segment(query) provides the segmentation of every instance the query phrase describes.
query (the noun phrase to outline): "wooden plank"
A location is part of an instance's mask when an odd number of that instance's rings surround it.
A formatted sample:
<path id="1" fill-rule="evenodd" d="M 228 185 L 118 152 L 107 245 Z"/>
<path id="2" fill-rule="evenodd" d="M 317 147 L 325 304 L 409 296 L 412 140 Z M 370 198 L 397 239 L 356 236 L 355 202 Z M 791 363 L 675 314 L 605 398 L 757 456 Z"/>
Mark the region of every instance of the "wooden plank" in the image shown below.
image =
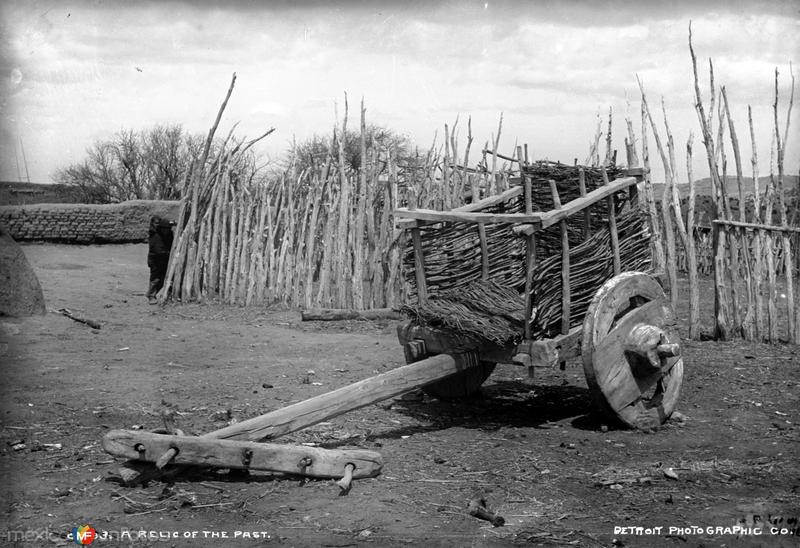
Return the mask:
<path id="1" fill-rule="evenodd" d="M 301 311 L 302 321 L 329 321 L 352 320 L 402 319 L 404 316 L 399 312 L 391 308 L 361 309 L 363 310 L 349 309 L 321 308 L 311 308 Z"/>
<path id="2" fill-rule="evenodd" d="M 482 267 L 481 272 L 481 279 L 484 281 L 488 281 L 489 277 L 489 255 L 485 227 L 484 223 L 477 223 L 481 252 Z"/>
<path id="3" fill-rule="evenodd" d="M 411 230 L 412 236 L 412 242 L 414 251 L 415 273 L 417 288 L 418 303 L 423 304 L 427 302 L 427 282 L 426 282 L 424 257 L 422 248 L 421 237 L 419 228 L 414 228 Z"/>
<path id="4" fill-rule="evenodd" d="M 404 208 L 399 208 L 394 211 L 395 217 L 411 219 L 434 222 L 463 222 L 476 223 L 480 222 L 489 223 L 531 223 L 536 224 L 540 223 L 544 215 L 537 212 L 529 215 L 518 213 L 503 213 L 463 212 L 454 210 L 448 211 L 441 211 L 426 209 L 411 210 Z M 406 228 L 410 227 L 407 225 L 402 225 Z"/>
<path id="5" fill-rule="evenodd" d="M 394 211 L 395 217 L 402 219 L 396 222 L 397 226 L 403 228 L 408 228 L 429 222 L 446 222 L 527 223 L 534 226 L 526 231 L 531 232 L 540 228 L 546 228 L 554 225 L 574 214 L 605 198 L 636 184 L 637 180 L 633 177 L 614 179 L 608 184 L 587 193 L 585 197 L 580 197 L 565 204 L 559 209 L 546 212 L 534 212 L 530 214 L 496 214 L 467 211 L 463 208 L 459 208 L 449 211 L 440 211 L 425 209 L 412 210 L 407 208 L 399 208 Z M 515 187 L 503 194 L 512 193 L 517 196 L 524 191 L 522 187 Z M 498 195 L 469 206 L 477 206 L 498 198 L 503 195 Z"/>
<path id="6" fill-rule="evenodd" d="M 469 366 L 446 354 L 441 354 L 404 366 L 396 368 L 384 373 L 263 415 L 234 424 L 208 434 L 203 437 L 258 441 L 275 438 L 330 419 L 340 415 L 407 392 L 443 379 L 464 369 Z"/>
<path id="7" fill-rule="evenodd" d="M 723 225 L 747 228 L 755 230 L 765 230 L 779 232 L 800 233 L 800 227 L 766 225 L 753 223 L 718 219 L 712 221 L 712 224 L 719 225 Z"/>
<path id="8" fill-rule="evenodd" d="M 605 198 L 636 184 L 637 179 L 632 177 L 617 179 L 588 193 L 585 197 L 580 197 L 567 203 L 560 209 L 544 213 L 541 218 L 541 228 L 546 228 L 554 225 L 566 218 Z"/>
<path id="9" fill-rule="evenodd" d="M 464 205 L 453 209 L 452 211 L 463 212 L 476 212 L 489 207 L 493 207 L 504 202 L 508 201 L 513 198 L 522 194 L 523 190 L 522 186 L 515 186 L 501 193 L 484 199 L 477 202 Z"/>
<path id="10" fill-rule="evenodd" d="M 158 434 L 144 431 L 112 430 L 102 438 L 102 447 L 110 454 L 141 462 L 156 462 L 168 451 L 176 452 L 170 464 L 205 466 L 220 468 L 272 471 L 321 478 L 343 478 L 347 464 L 354 464 L 353 478 L 364 478 L 378 476 L 383 464 L 380 452 L 354 449 L 326 449 L 314 447 L 217 439 L 193 436 L 182 436 Z"/>
<path id="11" fill-rule="evenodd" d="M 616 220 L 616 213 L 613 195 L 610 195 L 606 198 L 608 210 L 608 221 L 613 259 L 613 267 L 614 275 L 618 275 L 621 271 L 621 263 L 619 245 L 619 241 Z M 601 172 L 604 186 L 610 185 L 605 167 L 601 167 Z"/>
<path id="12" fill-rule="evenodd" d="M 471 203 L 451 210 L 451 212 L 461 212 L 465 213 L 478 212 L 483 209 L 495 206 L 508 201 L 522 194 L 523 190 L 522 186 L 514 186 L 500 194 L 485 198 L 477 202 Z M 426 224 L 426 220 L 413 218 L 403 218 L 396 221 L 396 225 L 400 228 L 409 228 Z M 433 219 L 433 223 L 440 219 Z M 408 208 L 409 211 L 417 208 Z M 398 217 L 396 209 L 395 216 Z"/>

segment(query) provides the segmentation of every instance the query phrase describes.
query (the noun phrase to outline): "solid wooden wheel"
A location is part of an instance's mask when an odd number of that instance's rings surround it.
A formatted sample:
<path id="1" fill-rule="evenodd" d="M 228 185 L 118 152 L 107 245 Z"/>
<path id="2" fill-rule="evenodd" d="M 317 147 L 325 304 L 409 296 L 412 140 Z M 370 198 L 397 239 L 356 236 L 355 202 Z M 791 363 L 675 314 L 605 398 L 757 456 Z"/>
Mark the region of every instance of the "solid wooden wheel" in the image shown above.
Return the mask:
<path id="1" fill-rule="evenodd" d="M 607 281 L 596 293 L 588 309 L 583 325 L 582 356 L 588 386 L 600 408 L 629 427 L 643 428 L 661 425 L 672 414 L 678 399 L 683 377 L 683 361 L 680 355 L 679 338 L 669 329 L 673 315 L 660 285 L 652 276 L 638 272 L 625 272 Z"/>

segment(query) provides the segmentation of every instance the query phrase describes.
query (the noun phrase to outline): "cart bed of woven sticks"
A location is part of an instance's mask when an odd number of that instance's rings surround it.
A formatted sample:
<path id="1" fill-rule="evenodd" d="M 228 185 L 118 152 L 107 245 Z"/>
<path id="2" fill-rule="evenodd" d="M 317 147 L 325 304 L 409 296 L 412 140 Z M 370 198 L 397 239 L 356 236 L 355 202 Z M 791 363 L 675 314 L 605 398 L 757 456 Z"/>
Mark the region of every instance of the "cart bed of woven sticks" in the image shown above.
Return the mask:
<path id="1" fill-rule="evenodd" d="M 527 365 L 532 375 L 535 366 L 550 366 L 582 354 L 588 383 L 601 408 L 632 427 L 663 421 L 671 412 L 681 383 L 683 366 L 676 337 L 671 332 L 672 316 L 659 283 L 651 274 L 651 245 L 647 218 L 638 201 L 638 187 L 643 175 L 642 169 L 595 168 L 546 162 L 522 165 L 521 175 L 506 192 L 447 212 L 402 207 L 396 211 L 401 227 L 411 232 L 403 255 L 404 275 L 410 287 L 409 298 L 401 309 L 410 319 L 398 329 L 409 363 L 439 353 L 466 355 L 464 372 L 426 387 L 428 393 L 441 397 L 465 396 L 477 390 L 499 362 Z"/>

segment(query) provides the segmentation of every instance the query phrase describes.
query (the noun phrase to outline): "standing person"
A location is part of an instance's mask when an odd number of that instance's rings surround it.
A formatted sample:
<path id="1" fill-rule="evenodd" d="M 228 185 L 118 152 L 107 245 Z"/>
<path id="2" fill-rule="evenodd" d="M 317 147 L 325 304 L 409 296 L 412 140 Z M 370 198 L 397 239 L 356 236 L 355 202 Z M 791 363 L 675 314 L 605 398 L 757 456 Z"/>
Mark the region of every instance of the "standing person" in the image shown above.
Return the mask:
<path id="1" fill-rule="evenodd" d="M 150 282 L 147 297 L 150 304 L 156 304 L 156 295 L 163 286 L 166 276 L 170 253 L 173 241 L 173 233 L 172 228 L 175 223 L 163 218 L 154 215 L 150 220 L 149 236 L 148 266 L 150 270 Z"/>

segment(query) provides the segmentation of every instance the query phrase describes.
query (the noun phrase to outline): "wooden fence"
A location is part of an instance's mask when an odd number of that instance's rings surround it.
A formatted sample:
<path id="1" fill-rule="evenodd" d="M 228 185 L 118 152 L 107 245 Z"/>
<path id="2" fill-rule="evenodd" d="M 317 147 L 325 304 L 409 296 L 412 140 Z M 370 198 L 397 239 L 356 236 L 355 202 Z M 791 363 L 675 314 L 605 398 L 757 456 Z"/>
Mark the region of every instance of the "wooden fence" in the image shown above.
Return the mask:
<path id="1" fill-rule="evenodd" d="M 457 123 L 444 127 L 444 139 L 423 152 L 404 153 L 395 146 L 369 137 L 363 100 L 360 109 L 357 162 L 350 160 L 347 100 L 341 125 L 334 127 L 332 139 L 310 160 L 295 150 L 283 170 L 259 173 L 250 148 L 269 133 L 250 141 L 236 140 L 230 132 L 223 140 L 215 140 L 215 132 L 235 83 L 235 75 L 199 160 L 187 176 L 182 206 L 164 289 L 158 294 L 161 303 L 172 297 L 184 302 L 217 299 L 229 304 L 354 309 L 397 307 L 409 292 L 400 270 L 405 235 L 396 226 L 393 211 L 401 206 L 448 210 L 507 190 L 521 163 L 528 163 L 528 146 L 517 147 L 509 157 L 497 151 L 503 121 L 469 168 L 473 137 L 468 120 L 465 146 L 459 147 Z M 743 206 L 734 218 L 723 181 L 727 179 L 726 147 L 733 149 L 740 204 L 745 204 L 739 146 L 723 86 L 715 113 L 713 84 L 710 114 L 705 114 L 695 71 L 697 106 L 713 184 L 716 218 L 711 228 L 695 226 L 691 136 L 686 146 L 686 162 L 690 191 L 685 213 L 677 190 L 678 168 L 673 140 L 664 111 L 665 142 L 661 139 L 642 88 L 641 157 L 645 167 L 644 202 L 650 221 L 654 266 L 666 273 L 673 307 L 678 306 L 678 270 L 689 274 L 690 337 L 700 338 L 698 274 L 710 274 L 715 278 L 715 335 L 722 340 L 733 336 L 774 341 L 784 338 L 800 343 L 800 312 L 796 304 L 798 245 L 797 215 L 786 216 L 783 163 L 788 124 L 781 140 L 777 122 L 777 75 L 775 107 L 777 174 L 773 174 L 763 199 L 756 188 L 753 219 L 745 219 Z M 659 212 L 651 183 L 648 135 L 653 135 L 666 176 Z M 611 114 L 604 160 L 599 153 L 601 132 L 598 127 L 587 164 L 614 165 L 616 156 L 611 147 Z M 626 150 L 630 166 L 639 164 L 633 125 L 627 120 Z M 758 163 L 753 144 L 753 178 L 758 182 Z M 776 297 L 779 286 L 787 304 L 782 309 Z M 715 114 L 718 118 L 715 137 L 712 130 Z M 785 338 L 777 329 L 785 323 Z M 782 213 L 773 221 L 773 208 Z M 730 143 L 723 142 L 727 128 Z M 750 117 L 751 141 L 754 133 Z"/>
<path id="2" fill-rule="evenodd" d="M 713 239 L 713 227 L 701 226 L 694 226 L 695 251 L 698 275 L 707 276 L 713 275 L 714 254 Z M 753 257 L 756 250 L 755 236 L 759 232 L 753 228 L 745 230 L 746 247 L 742 248 L 739 238 L 732 240 L 728 239 L 729 245 L 733 245 L 739 257 L 739 269 L 737 273 L 738 279 L 745 279 L 747 263 L 743 261 L 745 256 Z M 778 276 L 783 276 L 785 269 L 785 264 L 783 258 L 783 248 L 781 239 L 775 239 L 771 247 L 773 255 L 773 262 Z M 678 272 L 684 275 L 688 273 L 688 258 L 685 250 L 682 246 L 676 249 L 676 267 Z M 790 245 L 792 250 L 800 250 L 800 234 L 790 231 Z M 795 271 L 800 270 L 800 254 L 792 253 Z"/>
<path id="3" fill-rule="evenodd" d="M 400 270 L 403 232 L 396 228 L 392 211 L 399 206 L 411 205 L 423 208 L 452 209 L 473 199 L 503 192 L 509 187 L 510 166 L 517 160 L 496 153 L 502 125 L 502 116 L 496 137 L 481 150 L 477 168 L 468 168 L 473 138 L 469 121 L 465 148 L 458 147 L 457 119 L 452 128 L 445 125 L 443 145 L 433 145 L 428 151 L 399 157 L 397 149 L 368 138 L 365 107 L 361 104 L 357 167 L 347 158 L 346 143 L 348 115 L 346 97 L 343 124 L 334 128 L 333 138 L 318 161 L 309 162 L 293 153 L 286 170 L 255 177 L 249 150 L 256 140 L 241 143 L 229 135 L 214 149 L 214 158 L 204 157 L 189 174 L 164 289 L 158 294 L 161 303 L 173 296 L 184 302 L 214 299 L 238 305 L 268 305 L 277 303 L 294 307 L 374 308 L 399 306 L 406 289 Z M 207 153 L 235 81 L 235 76 L 206 144 Z"/>
<path id="4" fill-rule="evenodd" d="M 775 342 L 782 340 L 800 344 L 800 296 L 797 295 L 800 245 L 797 208 L 800 190 L 795 198 L 792 213 L 788 214 L 784 157 L 788 138 L 794 89 L 793 75 L 784 128 L 780 125 L 778 73 L 776 68 L 773 110 L 774 130 L 770 174 L 763 195 L 760 188 L 757 151 L 751 108 L 747 106 L 752 155 L 750 160 L 754 190 L 751 195 L 745 196 L 741 150 L 725 87 L 715 88 L 713 66 L 709 63 L 709 99 L 705 103 L 701 91 L 690 33 L 689 43 L 694 76 L 696 109 L 711 177 L 715 217 L 711 229 L 695 227 L 695 194 L 692 169 L 692 135 L 686 144 L 686 162 L 689 193 L 685 212 L 676 186 L 678 169 L 673 141 L 663 103 L 666 146 L 662 145 L 657 127 L 650 112 L 641 83 L 642 105 L 642 141 L 645 167 L 649 168 L 647 149 L 648 121 L 665 171 L 665 183 L 660 211 L 651 211 L 652 228 L 656 234 L 656 253 L 658 264 L 666 272 L 674 307 L 678 297 L 677 274 L 679 268 L 688 274 L 690 307 L 689 328 L 691 339 L 700 337 L 698 274 L 711 274 L 714 279 L 714 334 L 720 341 L 740 336 L 748 340 Z M 727 188 L 728 153 L 732 153 L 738 193 L 738 211 L 734 214 Z M 751 219 L 745 218 L 748 207 L 752 210 Z M 779 219 L 774 218 L 775 208 Z"/>

